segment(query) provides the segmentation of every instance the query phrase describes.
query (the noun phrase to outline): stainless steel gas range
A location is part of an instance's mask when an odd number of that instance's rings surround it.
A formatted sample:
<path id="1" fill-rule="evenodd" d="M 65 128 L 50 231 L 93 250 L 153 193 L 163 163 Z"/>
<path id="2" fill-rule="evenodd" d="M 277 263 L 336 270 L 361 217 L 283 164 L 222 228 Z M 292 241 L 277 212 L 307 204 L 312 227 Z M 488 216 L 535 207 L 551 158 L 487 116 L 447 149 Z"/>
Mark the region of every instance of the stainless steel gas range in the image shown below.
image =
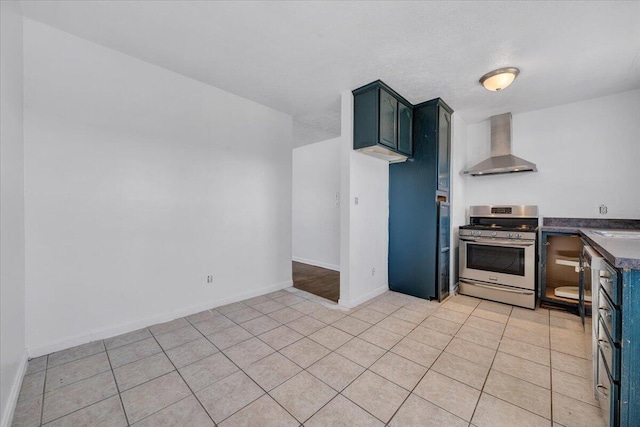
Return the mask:
<path id="1" fill-rule="evenodd" d="M 460 240 L 459 251 L 459 293 L 533 309 L 536 305 L 536 277 L 538 210 L 537 206 L 511 205 L 501 205 L 499 206 L 471 206 L 469 212 L 469 224 L 461 227 L 459 231 Z"/>

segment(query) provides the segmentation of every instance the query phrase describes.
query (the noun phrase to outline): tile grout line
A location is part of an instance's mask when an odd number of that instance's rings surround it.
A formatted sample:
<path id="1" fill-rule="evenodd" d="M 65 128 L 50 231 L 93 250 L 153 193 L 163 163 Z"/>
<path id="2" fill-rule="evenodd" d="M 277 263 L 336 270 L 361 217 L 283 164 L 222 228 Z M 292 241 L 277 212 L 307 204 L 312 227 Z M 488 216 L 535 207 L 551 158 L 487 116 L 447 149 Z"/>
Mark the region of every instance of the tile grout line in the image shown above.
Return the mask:
<path id="1" fill-rule="evenodd" d="M 45 372 L 45 377 L 43 383 L 43 390 L 41 403 L 40 420 L 39 425 L 42 425 L 43 421 L 44 409 L 45 394 L 47 377 L 48 369 L 48 363 L 49 355 L 46 355 L 46 360 L 44 372 Z M 24 377 L 23 380 L 24 382 Z"/>
<path id="2" fill-rule="evenodd" d="M 105 348 L 105 352 L 107 357 L 115 385 L 116 385 L 117 394 L 125 417 L 125 421 L 127 424 L 127 426 L 131 426 L 125 409 L 120 390 L 120 388 L 115 377 L 115 373 L 110 359 L 109 354 L 106 348 L 106 345 L 103 340 L 103 344 Z"/>

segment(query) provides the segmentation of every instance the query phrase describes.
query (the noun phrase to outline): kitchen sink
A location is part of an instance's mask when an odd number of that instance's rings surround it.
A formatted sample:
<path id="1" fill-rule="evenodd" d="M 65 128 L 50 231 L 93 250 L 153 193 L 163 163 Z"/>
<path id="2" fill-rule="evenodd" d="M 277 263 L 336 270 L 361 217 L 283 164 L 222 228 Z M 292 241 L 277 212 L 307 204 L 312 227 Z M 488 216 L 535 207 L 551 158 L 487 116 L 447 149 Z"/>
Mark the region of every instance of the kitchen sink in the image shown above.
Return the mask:
<path id="1" fill-rule="evenodd" d="M 603 237 L 611 238 L 632 239 L 640 239 L 640 231 L 614 231 L 596 230 L 593 232 Z"/>

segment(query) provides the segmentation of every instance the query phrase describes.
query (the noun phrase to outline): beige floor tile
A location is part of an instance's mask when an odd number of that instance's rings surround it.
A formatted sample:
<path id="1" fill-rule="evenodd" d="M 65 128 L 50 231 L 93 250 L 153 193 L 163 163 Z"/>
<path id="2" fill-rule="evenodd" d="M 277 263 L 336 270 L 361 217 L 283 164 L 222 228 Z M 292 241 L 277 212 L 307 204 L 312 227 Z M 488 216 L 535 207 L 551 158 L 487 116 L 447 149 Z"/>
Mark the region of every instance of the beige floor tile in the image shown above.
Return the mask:
<path id="1" fill-rule="evenodd" d="M 347 315 L 342 311 L 337 309 L 329 309 L 323 307 L 323 308 L 315 311 L 309 314 L 312 317 L 327 324 L 330 324 L 336 322 Z"/>
<path id="2" fill-rule="evenodd" d="M 165 351 L 198 339 L 202 338 L 202 334 L 196 329 L 190 325 L 189 326 L 164 333 L 155 335 L 155 338 Z"/>
<path id="3" fill-rule="evenodd" d="M 181 375 L 194 392 L 202 389 L 207 386 L 216 382 L 230 375 L 239 369 L 221 353 L 217 353 L 186 366 L 179 369 Z"/>
<path id="4" fill-rule="evenodd" d="M 252 403 L 225 420 L 219 425 L 222 427 L 248 427 L 252 426 L 269 427 L 295 427 L 299 426 L 299 422 L 288 413 L 268 395 L 264 395 Z"/>
<path id="5" fill-rule="evenodd" d="M 481 391 L 490 368 L 476 363 L 475 363 L 450 353 L 443 352 L 438 359 L 433 365 L 431 369 L 441 374 L 445 375 L 477 389 Z"/>
<path id="6" fill-rule="evenodd" d="M 104 340 L 105 346 L 107 350 L 108 350 L 132 343 L 138 341 L 152 337 L 152 336 L 148 329 L 146 328 L 124 334 Z"/>
<path id="7" fill-rule="evenodd" d="M 284 324 L 290 322 L 305 315 L 300 312 L 289 307 L 285 307 L 281 309 L 270 313 L 269 312 L 268 316 L 275 320 Z"/>
<path id="8" fill-rule="evenodd" d="M 494 321 L 471 315 L 465 323 L 466 326 L 470 326 L 477 329 L 497 335 L 502 335 L 504 331 L 505 327 L 504 323 Z"/>
<path id="9" fill-rule="evenodd" d="M 440 304 L 436 302 L 422 299 L 417 299 L 410 303 L 406 304 L 403 308 L 418 312 L 422 314 L 429 315 L 433 313 L 436 309 L 440 307 Z"/>
<path id="10" fill-rule="evenodd" d="M 257 338 L 253 338 L 248 340 L 227 349 L 223 350 L 226 356 L 242 369 L 246 368 L 253 363 L 274 352 L 274 350 L 266 344 Z"/>
<path id="11" fill-rule="evenodd" d="M 36 396 L 41 396 L 44 392 L 44 388 L 46 372 L 44 371 L 40 371 L 33 374 L 24 376 L 22 382 L 21 387 L 19 393 L 18 399 L 25 399 L 30 398 Z"/>
<path id="12" fill-rule="evenodd" d="M 210 341 L 205 338 L 199 339 L 171 349 L 165 352 L 173 364 L 178 368 L 188 365 L 194 362 L 216 353 L 219 351 Z"/>
<path id="13" fill-rule="evenodd" d="M 382 348 L 356 337 L 335 351 L 337 353 L 358 364 L 366 368 L 370 366 L 383 355 L 386 351 Z"/>
<path id="14" fill-rule="evenodd" d="M 442 350 L 447 347 L 453 336 L 443 333 L 420 326 L 418 326 L 406 337 L 420 342 L 428 345 L 435 348 Z"/>
<path id="15" fill-rule="evenodd" d="M 458 323 L 442 319 L 438 317 L 433 316 L 429 316 L 426 320 L 421 323 L 421 326 L 425 327 L 429 329 L 453 336 L 456 334 L 462 325 Z"/>
<path id="16" fill-rule="evenodd" d="M 527 330 L 508 324 L 505 329 L 504 336 L 505 337 L 528 343 L 536 346 L 545 348 L 549 348 L 549 337 L 548 333 L 541 333 L 537 331 L 533 331 Z"/>
<path id="17" fill-rule="evenodd" d="M 490 367 L 493 361 L 496 351 L 490 348 L 486 347 L 455 337 L 454 337 L 444 351 L 455 355 L 475 363 L 485 366 Z"/>
<path id="18" fill-rule="evenodd" d="M 317 311 L 324 307 L 318 303 L 312 301 L 306 300 L 303 301 L 292 305 L 290 307 L 307 315 L 316 311 Z"/>
<path id="19" fill-rule="evenodd" d="M 163 351 L 154 338 L 149 338 L 119 347 L 108 351 L 109 360 L 114 369 L 118 367 L 161 352 Z"/>
<path id="20" fill-rule="evenodd" d="M 301 371 L 300 367 L 279 353 L 274 353 L 248 366 L 245 371 L 254 381 L 264 389 L 269 391 L 281 384 Z"/>
<path id="21" fill-rule="evenodd" d="M 365 307 L 358 310 L 351 314 L 351 316 L 364 321 L 371 324 L 375 324 L 387 317 L 386 315 L 377 311 Z"/>
<path id="22" fill-rule="evenodd" d="M 303 371 L 285 382 L 270 392 L 270 395 L 300 422 L 304 422 L 335 396 L 337 392 L 313 376 L 308 373 Z"/>
<path id="23" fill-rule="evenodd" d="M 120 393 L 152 379 L 157 378 L 174 370 L 173 365 L 164 353 L 160 353 L 117 368 L 113 371 Z"/>
<path id="24" fill-rule="evenodd" d="M 512 313 L 513 306 L 506 304 L 485 300 L 482 300 L 478 305 L 474 311 L 479 310 L 490 311 L 496 313 L 503 314 L 508 316 Z"/>
<path id="25" fill-rule="evenodd" d="M 286 307 L 284 305 L 272 300 L 270 300 L 254 305 L 253 306 L 254 309 L 264 314 L 268 314 L 282 309 Z"/>
<path id="26" fill-rule="evenodd" d="M 302 317 L 287 323 L 288 327 L 305 336 L 309 335 L 325 327 L 326 324 L 312 317 L 308 316 L 304 316 Z"/>
<path id="27" fill-rule="evenodd" d="M 559 328 L 551 327 L 550 332 L 551 349 L 560 352 L 588 359 L 590 356 L 590 348 L 584 333 Z"/>
<path id="28" fill-rule="evenodd" d="M 280 350 L 280 353 L 304 369 L 308 367 L 323 357 L 330 353 L 330 350 L 307 338 L 304 338 Z"/>
<path id="29" fill-rule="evenodd" d="M 246 305 L 251 307 L 256 305 L 270 300 L 269 298 L 263 295 L 261 295 L 245 300 L 241 301 Z"/>
<path id="30" fill-rule="evenodd" d="M 42 411 L 42 395 L 37 395 L 31 397 L 19 398 L 15 408 L 12 423 L 12 427 L 35 427 L 40 426 Z"/>
<path id="31" fill-rule="evenodd" d="M 236 412 L 257 399 L 264 394 L 264 391 L 257 385 L 241 370 L 197 392 L 196 395 L 213 420 L 217 423 L 219 423 Z"/>
<path id="32" fill-rule="evenodd" d="M 349 341 L 354 337 L 349 334 L 331 326 L 326 326 L 326 327 L 312 334 L 307 337 L 330 349 L 335 350 Z"/>
<path id="33" fill-rule="evenodd" d="M 467 421 L 470 421 L 477 402 L 480 395 L 479 391 L 467 385 L 438 373 L 431 369 L 420 382 L 413 392 L 417 395 Z"/>
<path id="34" fill-rule="evenodd" d="M 549 390 L 509 375 L 493 370 L 489 374 L 483 391 L 508 402 L 546 418 L 551 420 L 551 395 Z"/>
<path id="35" fill-rule="evenodd" d="M 103 341 L 96 341 L 57 352 L 48 355 L 48 369 L 57 366 L 83 358 L 105 351 L 105 349 Z"/>
<path id="36" fill-rule="evenodd" d="M 408 391 L 372 372 L 366 371 L 345 389 L 342 394 L 349 399 L 385 423 L 389 421 L 393 415 L 409 394 Z"/>
<path id="37" fill-rule="evenodd" d="M 592 362 L 586 359 L 555 351 L 551 351 L 551 366 L 555 369 L 575 375 L 585 378 L 590 379 L 592 378 Z"/>
<path id="38" fill-rule="evenodd" d="M 223 350 L 247 340 L 253 338 L 252 334 L 240 326 L 236 325 L 213 333 L 205 337 L 219 349 Z"/>
<path id="39" fill-rule="evenodd" d="M 443 306 L 437 309 L 432 315 L 439 318 L 455 322 L 462 324 L 465 322 L 469 315 L 464 313 L 448 309 Z"/>
<path id="40" fill-rule="evenodd" d="M 304 424 L 308 427 L 325 427 L 329 426 L 336 427 L 384 427 L 383 423 L 361 408 L 341 395 L 337 395 L 334 399 L 321 409 Z"/>
<path id="41" fill-rule="evenodd" d="M 125 416 L 120 400 L 119 396 L 113 396 L 109 398 L 63 417 L 45 425 L 47 427 L 87 426 L 114 427 L 124 427 L 128 425 Z"/>
<path id="42" fill-rule="evenodd" d="M 500 344 L 501 336 L 497 335 L 474 328 L 464 324 L 456 334 L 456 337 L 469 341 L 482 346 L 497 350 Z"/>
<path id="43" fill-rule="evenodd" d="M 207 310 L 187 316 L 185 318 L 189 323 L 193 324 L 198 323 L 202 321 L 207 320 L 220 315 L 218 312 L 210 310 Z"/>
<path id="44" fill-rule="evenodd" d="M 237 311 L 246 307 L 248 306 L 242 302 L 234 302 L 236 303 L 232 303 L 219 307 L 215 309 L 220 313 L 226 315 L 232 312 Z"/>
<path id="45" fill-rule="evenodd" d="M 540 347 L 520 341 L 504 337 L 503 337 L 500 344 L 499 351 L 529 360 L 543 365 L 550 366 L 550 351 L 548 348 Z"/>
<path id="46" fill-rule="evenodd" d="M 287 295 L 292 292 L 290 292 L 287 290 L 282 289 L 282 290 L 275 291 L 264 295 L 266 297 L 270 299 L 274 299 L 283 296 Z"/>
<path id="47" fill-rule="evenodd" d="M 468 422 L 463 420 L 414 394 L 411 394 L 400 408 L 389 424 L 390 427 L 423 427 L 427 425 L 430 427 L 468 427 Z"/>
<path id="48" fill-rule="evenodd" d="M 284 325 L 277 328 L 267 332 L 257 337 L 267 344 L 272 348 L 276 350 L 279 350 L 303 338 L 304 336 Z"/>
<path id="49" fill-rule="evenodd" d="M 50 391 L 96 375 L 100 373 L 109 371 L 111 368 L 106 353 L 102 352 L 91 356 L 51 368 L 47 370 L 45 391 Z"/>
<path id="50" fill-rule="evenodd" d="M 508 321 L 508 325 L 517 328 L 548 338 L 549 336 L 549 325 L 547 324 L 536 322 L 531 320 L 523 319 L 515 317 L 510 317 Z"/>
<path id="51" fill-rule="evenodd" d="M 269 317 L 265 315 L 264 315 L 240 324 L 243 328 L 252 334 L 256 336 L 278 327 L 282 324 L 276 321 Z"/>
<path id="52" fill-rule="evenodd" d="M 45 370 L 47 366 L 48 355 L 44 355 L 36 358 L 29 359 L 25 375 L 29 375 Z"/>
<path id="53" fill-rule="evenodd" d="M 197 323 L 193 325 L 201 334 L 205 335 L 210 335 L 216 332 L 236 325 L 236 324 L 225 316 L 218 316 L 213 318 Z"/>
<path id="54" fill-rule="evenodd" d="M 68 414 L 72 412 L 98 402 L 116 394 L 117 390 L 113 374 L 109 371 L 74 383 L 44 394 L 43 418 L 41 422 L 46 423 Z"/>
<path id="55" fill-rule="evenodd" d="M 552 374 L 552 388 L 554 393 L 558 393 L 595 406 L 599 406 L 598 402 L 593 395 L 593 385 L 592 380 L 567 373 L 559 370 L 553 369 Z"/>
<path id="56" fill-rule="evenodd" d="M 560 317 L 552 316 L 550 318 L 550 326 L 555 327 L 572 330 L 580 332 L 584 332 L 585 328 L 582 324 L 580 319 L 577 315 L 572 319 Z"/>
<path id="57" fill-rule="evenodd" d="M 399 306 L 382 301 L 376 301 L 372 303 L 367 305 L 367 308 L 384 314 L 388 316 L 400 308 Z"/>
<path id="58" fill-rule="evenodd" d="M 492 369 L 526 381 L 544 388 L 550 389 L 551 374 L 550 367 L 540 364 L 515 356 L 502 352 L 498 352 L 493 364 Z"/>
<path id="59" fill-rule="evenodd" d="M 391 316 L 410 322 L 414 324 L 419 324 L 427 318 L 427 314 L 422 313 L 402 307 L 398 310 L 394 312 Z"/>
<path id="60" fill-rule="evenodd" d="M 528 320 L 545 325 L 549 325 L 549 310 L 547 309 L 538 308 L 534 310 L 518 307 L 513 307 L 511 317 L 521 319 Z"/>
<path id="61" fill-rule="evenodd" d="M 383 356 L 368 369 L 404 388 L 410 391 L 414 388 L 427 371 L 426 367 L 422 366 L 394 353 L 390 352 Z"/>
<path id="62" fill-rule="evenodd" d="M 605 427 L 605 422 L 602 417 L 600 408 L 591 405 L 554 392 L 552 397 L 553 399 L 553 417 L 555 421 L 566 427 Z"/>
<path id="63" fill-rule="evenodd" d="M 400 341 L 403 337 L 402 335 L 392 332 L 386 329 L 382 328 L 377 325 L 376 324 L 359 335 L 359 339 L 360 338 L 377 346 L 388 350 Z"/>
<path id="64" fill-rule="evenodd" d="M 390 350 L 392 352 L 421 365 L 427 368 L 431 367 L 431 366 L 438 357 L 442 351 L 422 343 L 409 338 L 404 338 Z"/>
<path id="65" fill-rule="evenodd" d="M 375 326 L 383 328 L 400 335 L 405 336 L 413 330 L 416 326 L 415 324 L 392 316 L 389 316 L 381 321 Z"/>
<path id="66" fill-rule="evenodd" d="M 154 325 L 148 328 L 150 332 L 154 335 L 156 335 L 168 332 L 185 327 L 191 325 L 186 319 L 182 318 L 178 318 L 171 321 L 166 322 Z"/>
<path id="67" fill-rule="evenodd" d="M 148 382 L 126 391 L 121 394 L 122 401 L 129 421 L 132 424 L 170 405 L 183 399 L 191 394 L 190 390 L 180 377 L 177 372 L 173 372 L 166 375 Z"/>
<path id="68" fill-rule="evenodd" d="M 347 385 L 364 372 L 365 368 L 336 353 L 331 353 L 308 368 L 307 371 L 331 387 L 338 391 L 342 391 Z"/>
<path id="69" fill-rule="evenodd" d="M 282 304 L 286 306 L 291 306 L 305 301 L 305 299 L 295 295 L 295 294 L 291 293 L 290 295 L 286 295 L 273 299 L 273 300 Z"/>
<path id="70" fill-rule="evenodd" d="M 195 397 L 192 395 L 167 407 L 157 412 L 135 424 L 135 427 L 171 427 L 175 426 L 186 427 L 213 427 L 214 423 L 210 418 L 207 413 L 202 407 Z"/>
<path id="71" fill-rule="evenodd" d="M 263 315 L 261 312 L 250 307 L 246 307 L 239 310 L 226 314 L 228 318 L 237 323 L 245 322 L 259 317 Z"/>
<path id="72" fill-rule="evenodd" d="M 478 427 L 512 427 L 516 426 L 523 427 L 550 427 L 551 423 L 550 421 L 533 413 L 485 393 L 483 393 L 479 401 L 471 423 Z"/>
<path id="73" fill-rule="evenodd" d="M 330 326 L 332 326 L 352 335 L 356 336 L 363 332 L 367 329 L 372 325 L 364 321 L 356 318 L 352 316 L 347 316 L 335 322 Z"/>

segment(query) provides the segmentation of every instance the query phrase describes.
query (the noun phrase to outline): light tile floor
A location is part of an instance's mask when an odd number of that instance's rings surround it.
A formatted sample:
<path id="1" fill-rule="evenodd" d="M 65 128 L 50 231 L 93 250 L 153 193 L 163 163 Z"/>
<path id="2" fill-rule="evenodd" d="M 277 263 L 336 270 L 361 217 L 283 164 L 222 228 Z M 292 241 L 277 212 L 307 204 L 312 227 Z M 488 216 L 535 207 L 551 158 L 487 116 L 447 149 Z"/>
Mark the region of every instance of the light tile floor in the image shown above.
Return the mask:
<path id="1" fill-rule="evenodd" d="M 444 426 L 507 427 L 526 426 L 603 427 L 598 408 L 591 394 L 590 328 L 584 330 L 577 316 L 543 309 L 528 310 L 458 295 L 441 304 L 390 291 L 348 312 L 328 307 L 316 296 L 291 288 L 178 319 L 102 341 L 94 342 L 31 360 L 21 390 L 12 426 L 300 426 Z"/>

